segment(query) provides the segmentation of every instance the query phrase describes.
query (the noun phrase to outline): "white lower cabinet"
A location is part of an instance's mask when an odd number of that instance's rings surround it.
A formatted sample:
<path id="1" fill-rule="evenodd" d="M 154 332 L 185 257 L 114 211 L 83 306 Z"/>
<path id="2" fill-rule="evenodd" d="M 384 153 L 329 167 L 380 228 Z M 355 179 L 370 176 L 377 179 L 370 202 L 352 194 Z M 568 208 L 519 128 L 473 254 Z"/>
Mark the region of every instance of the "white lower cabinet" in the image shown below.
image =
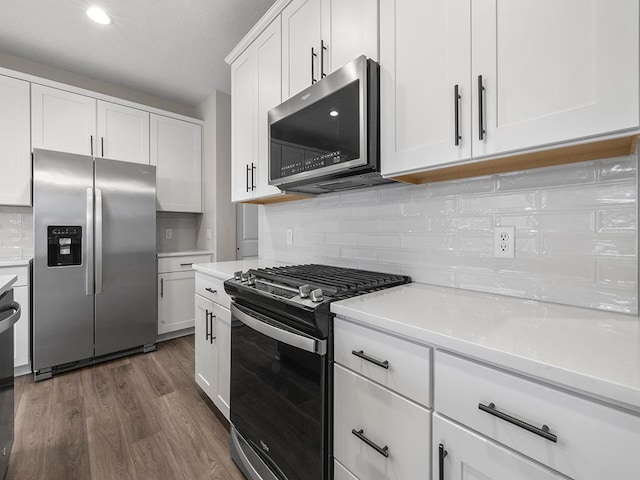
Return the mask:
<path id="1" fill-rule="evenodd" d="M 223 282 L 197 272 L 196 278 L 195 313 L 195 379 L 197 383 L 226 418 L 230 419 L 230 360 L 231 338 L 231 317 L 229 299 L 224 293 Z"/>
<path id="2" fill-rule="evenodd" d="M 368 380 L 336 364 L 334 370 L 334 456 L 361 480 L 407 480 L 424 478 L 430 470 L 430 460 L 429 449 L 431 424 L 431 415 L 430 411 L 383 387 Z"/>
<path id="3" fill-rule="evenodd" d="M 640 478 L 640 457 L 637 452 L 640 441 L 640 417 L 588 399 L 442 351 L 436 351 L 434 358 L 434 410 L 484 436 L 571 478 L 580 480 L 623 479 Z M 555 477 L 522 474 L 512 476 L 490 475 L 486 478 L 515 478 L 526 480 Z M 444 478 L 463 478 L 458 475 Z M 437 439 L 434 433 L 434 444 Z"/>
<path id="4" fill-rule="evenodd" d="M 212 255 L 208 254 L 186 254 L 177 256 L 173 254 L 167 257 L 158 256 L 158 335 L 166 334 L 194 327 L 194 309 L 193 296 L 195 292 L 195 273 L 191 266 L 195 263 L 211 263 Z"/>
<path id="5" fill-rule="evenodd" d="M 338 316 L 334 321 L 334 350 L 335 354 L 334 377 L 334 473 L 336 480 L 406 480 L 426 478 L 431 469 L 430 449 L 431 419 L 431 348 L 373 329 L 352 322 Z"/>
<path id="6" fill-rule="evenodd" d="M 17 265 L 15 266 L 4 266 L 0 267 L 0 275 L 17 276 L 17 280 L 13 285 L 14 300 L 20 304 L 21 308 L 21 314 L 20 318 L 14 326 L 14 368 L 15 374 L 19 375 L 30 373 L 30 307 L 29 276 L 29 269 L 28 265 Z"/>
<path id="7" fill-rule="evenodd" d="M 456 424 L 442 417 L 436 413 L 433 417 L 433 443 L 432 447 L 433 469 L 432 479 L 445 480 L 561 480 L 565 477 L 535 463 L 530 460 L 507 449 L 490 440 Z M 623 478 L 621 477 L 606 477 L 610 478 Z"/>

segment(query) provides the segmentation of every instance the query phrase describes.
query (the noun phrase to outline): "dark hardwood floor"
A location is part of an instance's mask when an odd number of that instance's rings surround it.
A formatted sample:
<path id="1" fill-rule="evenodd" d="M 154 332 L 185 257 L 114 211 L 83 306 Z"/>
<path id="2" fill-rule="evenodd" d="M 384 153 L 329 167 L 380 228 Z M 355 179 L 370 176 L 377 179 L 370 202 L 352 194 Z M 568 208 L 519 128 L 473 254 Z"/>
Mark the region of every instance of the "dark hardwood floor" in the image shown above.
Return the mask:
<path id="1" fill-rule="evenodd" d="M 194 382 L 194 352 L 193 335 L 157 344 L 156 352 L 136 355 L 58 375 L 49 380 L 35 384 L 31 375 L 16 378 L 16 431 L 7 480 L 156 480 L 245 479 L 229 457 L 229 432 L 214 413 L 215 407 Z"/>

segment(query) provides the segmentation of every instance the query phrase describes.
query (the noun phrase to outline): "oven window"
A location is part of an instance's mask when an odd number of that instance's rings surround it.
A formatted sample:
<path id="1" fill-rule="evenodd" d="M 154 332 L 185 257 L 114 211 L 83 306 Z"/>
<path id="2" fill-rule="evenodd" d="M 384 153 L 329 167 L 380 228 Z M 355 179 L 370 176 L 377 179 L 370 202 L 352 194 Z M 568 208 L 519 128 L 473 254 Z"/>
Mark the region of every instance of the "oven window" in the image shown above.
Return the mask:
<path id="1" fill-rule="evenodd" d="M 277 341 L 254 330 L 235 319 L 232 323 L 231 358 L 231 421 L 240 434 L 245 438 L 272 469 L 290 479 L 318 480 L 323 478 L 325 466 L 325 421 L 323 417 L 323 385 L 325 374 L 325 357 L 307 352 Z"/>
<path id="2" fill-rule="evenodd" d="M 360 114 L 359 79 L 295 113 L 290 115 L 271 125 L 271 178 L 280 178 L 360 158 Z"/>

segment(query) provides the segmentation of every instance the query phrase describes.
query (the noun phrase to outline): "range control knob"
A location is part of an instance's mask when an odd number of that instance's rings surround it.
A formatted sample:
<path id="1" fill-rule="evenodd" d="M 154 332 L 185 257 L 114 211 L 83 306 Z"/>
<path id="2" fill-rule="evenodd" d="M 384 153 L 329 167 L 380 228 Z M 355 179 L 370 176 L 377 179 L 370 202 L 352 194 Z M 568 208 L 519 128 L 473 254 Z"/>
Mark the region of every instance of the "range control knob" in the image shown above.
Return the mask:
<path id="1" fill-rule="evenodd" d="M 248 282 L 249 278 L 249 273 L 247 272 L 243 272 L 245 273 L 241 273 L 241 281 L 244 282 Z"/>
<path id="2" fill-rule="evenodd" d="M 247 282 L 249 286 L 254 286 L 256 281 L 256 276 L 252 274 L 250 276 L 249 274 L 248 282 Z"/>
<path id="3" fill-rule="evenodd" d="M 299 287 L 299 294 L 301 298 L 308 298 L 310 294 L 311 290 L 311 287 L 308 285 L 303 285 Z"/>
<path id="4" fill-rule="evenodd" d="M 236 271 L 234 274 L 234 279 L 237 281 L 241 281 L 242 279 L 242 271 Z"/>
<path id="5" fill-rule="evenodd" d="M 312 301 L 312 302 L 317 303 L 324 301 L 324 297 L 322 289 L 316 289 L 310 292 L 310 297 Z"/>

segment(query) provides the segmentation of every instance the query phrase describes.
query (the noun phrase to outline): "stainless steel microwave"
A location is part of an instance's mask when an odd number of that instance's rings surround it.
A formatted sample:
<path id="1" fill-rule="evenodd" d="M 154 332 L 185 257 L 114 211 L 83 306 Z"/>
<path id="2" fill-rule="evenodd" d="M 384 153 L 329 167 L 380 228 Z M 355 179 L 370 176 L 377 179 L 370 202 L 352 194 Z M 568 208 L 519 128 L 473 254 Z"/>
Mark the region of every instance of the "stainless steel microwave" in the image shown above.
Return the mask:
<path id="1" fill-rule="evenodd" d="M 376 62 L 361 56 L 297 94 L 269 112 L 268 117 L 270 150 L 269 165 L 269 183 L 287 192 L 313 195 L 370 186 L 389 182 L 379 174 L 379 68 Z"/>

